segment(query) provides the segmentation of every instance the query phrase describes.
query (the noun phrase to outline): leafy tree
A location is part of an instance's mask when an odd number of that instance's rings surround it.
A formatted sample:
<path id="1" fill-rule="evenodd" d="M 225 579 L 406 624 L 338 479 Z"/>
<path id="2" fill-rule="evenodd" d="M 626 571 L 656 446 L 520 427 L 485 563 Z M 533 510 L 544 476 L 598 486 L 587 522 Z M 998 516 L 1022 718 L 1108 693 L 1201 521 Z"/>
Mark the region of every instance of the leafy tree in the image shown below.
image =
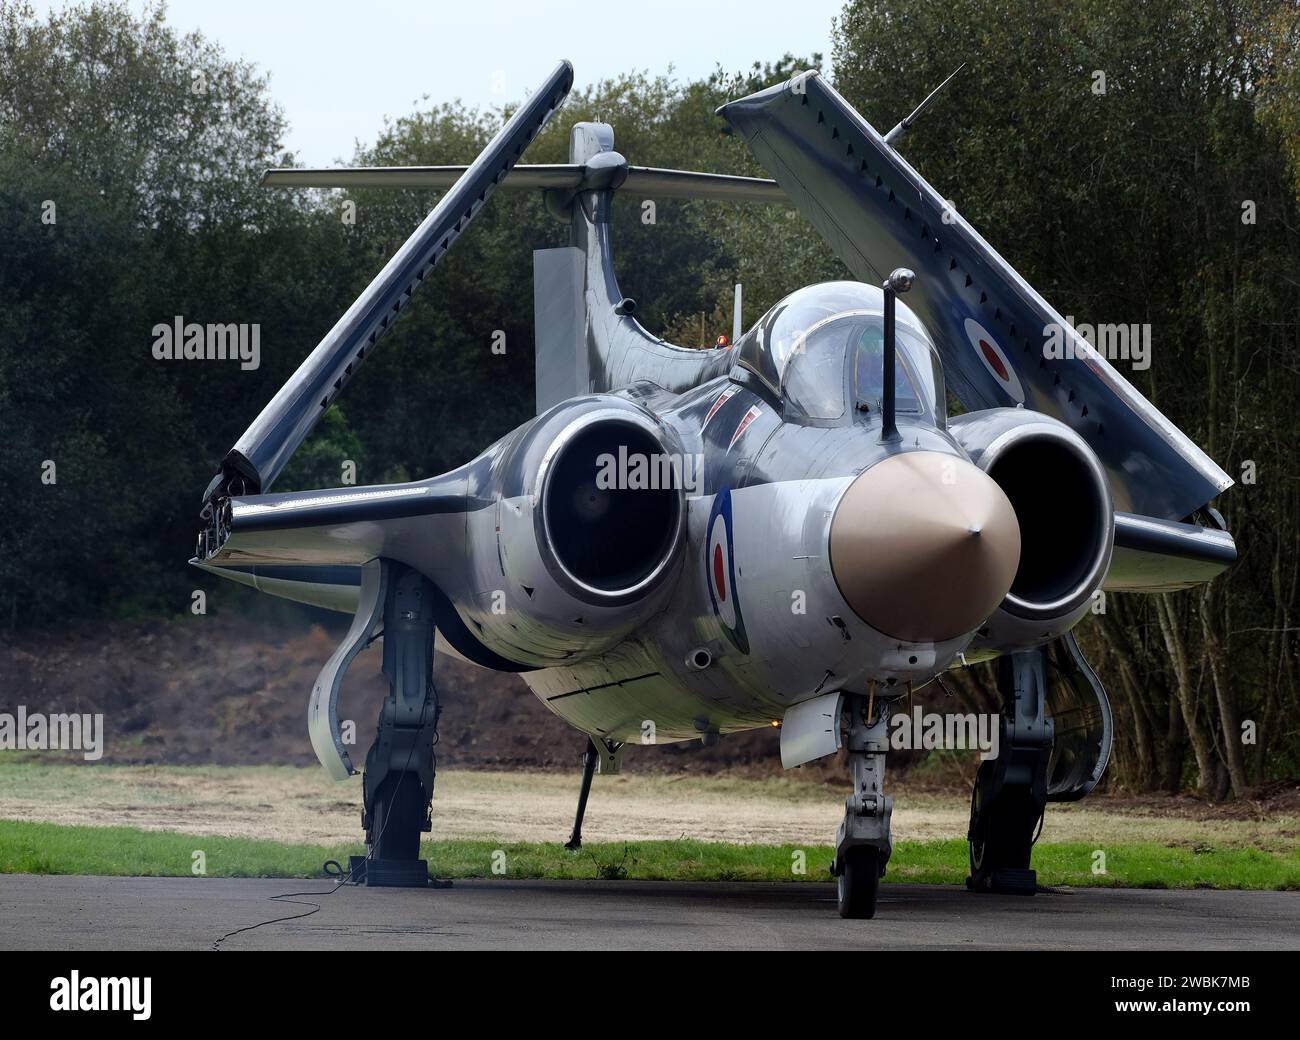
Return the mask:
<path id="1" fill-rule="evenodd" d="M 1062 312 L 1086 321 L 1149 322 L 1153 329 L 1152 366 L 1124 374 L 1232 474 L 1261 469 L 1258 483 L 1242 483 L 1219 502 L 1244 554 L 1240 564 L 1205 590 L 1153 598 L 1111 597 L 1111 609 L 1084 633 L 1115 701 L 1120 720 L 1116 768 L 1121 781 L 1135 787 L 1181 787 L 1186 767 L 1200 792 L 1213 798 L 1296 768 L 1296 743 L 1285 722 L 1299 707 L 1295 670 L 1296 545 L 1300 532 L 1294 475 L 1297 320 L 1297 78 L 1296 45 L 1300 14 L 1290 3 L 1162 0 L 1139 4 L 1084 0 L 1065 6 L 1010 0 L 855 2 L 838 21 L 834 51 L 837 86 L 878 126 L 890 126 L 962 60 L 970 65 L 900 145 L 907 158 Z M 1249 722 L 1258 729 L 1257 743 L 1243 743 Z"/>
<path id="2" fill-rule="evenodd" d="M 1300 770 L 1296 636 L 1300 588 L 1300 486 L 1294 474 L 1300 321 L 1300 13 L 1285 0 L 1080 0 L 1068 5 L 1015 0 L 851 0 L 835 27 L 834 83 L 879 128 L 891 126 L 962 60 L 970 65 L 899 147 L 1060 311 L 1091 321 L 1149 322 L 1154 329 L 1153 366 L 1129 379 L 1233 474 L 1258 473 L 1221 500 L 1243 560 L 1210 588 L 1161 598 L 1116 597 L 1082 634 L 1113 695 L 1119 726 L 1114 777 L 1132 788 L 1193 786 L 1212 798 Z M 44 624 L 81 616 L 183 610 L 198 576 L 187 567 L 200 493 L 230 445 L 437 200 L 433 192 L 278 192 L 257 187 L 264 167 L 285 164 L 283 115 L 269 98 L 265 76 L 196 33 L 182 37 L 166 25 L 164 8 L 98 0 L 38 18 L 28 3 L 0 0 L 0 494 L 0 625 Z M 532 251 L 566 241 L 536 193 L 498 191 L 286 470 L 277 490 L 339 484 L 342 460 L 356 461 L 360 483 L 415 479 L 456 466 L 533 413 Z M 730 330 L 731 285 L 746 284 L 745 325 L 794 288 L 847 273 L 793 208 L 658 200 L 653 224 L 626 192 L 615 204 L 613 236 L 620 280 L 649 329 L 690 346 Z M 566 162 L 570 124 L 595 118 L 615 125 L 617 147 L 635 164 L 763 175 L 746 148 L 713 113 L 718 105 L 823 62 L 787 56 L 687 82 L 637 71 L 577 91 L 528 151 L 526 162 Z M 393 122 L 354 158 L 369 164 L 469 163 L 510 113 L 431 105 Z M 151 329 L 179 315 L 189 321 L 257 324 L 262 363 L 156 361 Z"/>
<path id="3" fill-rule="evenodd" d="M 28 4 L 0 2 L 0 332 L 0 476 L 7 522 L 0 527 L 0 616 L 7 625 L 186 604 L 198 574 L 184 564 L 194 541 L 199 494 L 228 446 L 321 333 L 319 313 L 350 259 L 337 223 L 290 197 L 255 189 L 262 169 L 281 158 L 282 117 L 265 95 L 265 81 L 199 36 L 180 37 L 165 25 L 161 5 L 134 16 L 123 3 L 95 3 L 57 12 L 41 23 Z M 231 362 L 159 361 L 152 356 L 153 327 L 180 315 L 188 321 L 260 324 L 263 364 L 250 372 Z"/>

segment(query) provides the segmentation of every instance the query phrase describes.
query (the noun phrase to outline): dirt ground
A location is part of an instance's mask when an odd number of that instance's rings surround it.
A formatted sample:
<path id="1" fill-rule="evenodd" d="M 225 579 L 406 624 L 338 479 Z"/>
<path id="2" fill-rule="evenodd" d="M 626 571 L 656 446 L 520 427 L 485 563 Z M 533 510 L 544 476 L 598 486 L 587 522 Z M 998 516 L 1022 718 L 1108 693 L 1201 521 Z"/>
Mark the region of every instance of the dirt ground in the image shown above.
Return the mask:
<path id="1" fill-rule="evenodd" d="M 0 764 L 0 818 L 98 826 L 119 825 L 186 833 L 272 839 L 290 843 L 333 844 L 359 841 L 360 778 L 335 785 L 319 768 L 98 766 L 51 764 L 29 761 Z M 842 814 L 847 786 L 786 778 L 704 777 L 663 773 L 627 773 L 596 778 L 583 835 L 593 841 L 629 841 L 682 838 L 743 843 L 830 843 Z M 513 841 L 554 841 L 567 839 L 576 801 L 577 777 L 565 774 L 461 770 L 439 773 L 433 806 L 434 832 L 437 837 Z M 1136 841 L 1284 850 L 1294 848 L 1300 838 L 1300 817 L 1276 814 L 1263 819 L 1197 819 L 1103 798 L 1078 805 L 1051 805 L 1041 841 L 1084 841 L 1098 845 Z M 894 840 L 964 839 L 968 815 L 966 798 L 904 783 L 895 787 Z"/>
<path id="2" fill-rule="evenodd" d="M 47 819 L 310 841 L 350 841 L 358 835 L 359 780 L 333 786 L 316 765 L 306 732 L 306 703 L 316 675 L 342 635 L 341 623 L 321 614 L 314 623 L 297 616 L 271 623 L 232 615 L 86 625 L 63 633 L 21 633 L 0 638 L 0 711 L 104 712 L 107 747 L 101 764 L 67 766 L 77 755 L 0 753 L 0 816 Z M 628 748 L 624 776 L 597 778 L 587 825 L 591 837 L 613 840 L 688 836 L 735 841 L 830 841 L 847 791 L 845 764 L 831 758 L 788 773 L 780 769 L 777 731 L 767 728 L 726 737 L 711 749 L 694 743 Z M 435 824 L 443 835 L 547 840 L 568 836 L 584 739 L 546 709 L 515 676 L 494 674 L 443 656 L 434 667 L 443 707 Z M 1047 841 L 1102 834 L 1131 837 L 1193 832 L 1217 840 L 1296 840 L 1300 781 L 1273 784 L 1252 799 L 1212 806 L 1188 796 L 1126 796 L 1097 791 L 1081 805 L 1051 807 L 1045 831 Z M 896 796 L 895 833 L 898 838 L 964 837 L 974 763 L 948 752 L 919 765 L 891 753 L 887 788 Z M 341 700 L 340 717 L 357 721 L 353 762 L 362 763 L 385 687 L 378 645 L 362 653 L 349 671 Z"/>
<path id="3" fill-rule="evenodd" d="M 245 618 L 217 615 L 158 621 L 118 622 L 75 628 L 65 633 L 23 633 L 0 637 L 0 712 L 25 704 L 29 711 L 105 713 L 106 761 L 115 764 L 312 765 L 316 761 L 306 732 L 307 701 L 318 673 L 340 640 L 346 626 L 321 613 L 319 623 L 262 624 Z M 495 673 L 440 655 L 435 662 L 435 679 L 442 705 L 438 762 L 445 768 L 576 769 L 586 739 L 545 708 L 517 676 Z M 677 772 L 711 772 L 738 767 L 780 772 L 775 730 L 733 735 L 707 750 L 698 743 L 636 749 L 643 768 Z M 387 685 L 382 673 L 382 645 L 377 644 L 359 654 L 347 674 L 340 700 L 340 718 L 356 722 L 355 762 L 363 762 Z"/>

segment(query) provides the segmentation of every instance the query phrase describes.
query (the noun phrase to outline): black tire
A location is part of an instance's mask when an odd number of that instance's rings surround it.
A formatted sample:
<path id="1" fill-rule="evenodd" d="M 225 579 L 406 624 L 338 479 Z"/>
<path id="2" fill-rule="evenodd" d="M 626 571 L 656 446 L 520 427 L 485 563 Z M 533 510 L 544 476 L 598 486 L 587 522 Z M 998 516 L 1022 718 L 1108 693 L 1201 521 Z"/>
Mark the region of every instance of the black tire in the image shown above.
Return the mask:
<path id="1" fill-rule="evenodd" d="M 372 857 L 383 860 L 415 860 L 419 858 L 419 845 L 425 806 L 421 785 L 416 775 L 411 773 L 398 773 L 388 776 L 376 793 L 372 821 L 375 848 Z"/>
<path id="2" fill-rule="evenodd" d="M 837 881 L 838 889 L 838 910 L 840 917 L 848 919 L 870 919 L 875 916 L 880 877 L 880 854 L 877 848 L 869 846 L 858 846 L 847 849 Z"/>
<path id="3" fill-rule="evenodd" d="M 1026 879 L 1033 877 L 1030 867 L 1035 833 L 1042 819 L 1041 808 L 1035 804 L 1029 792 L 1021 788 L 1005 788 L 992 805 L 983 805 L 984 784 L 977 780 L 972 793 L 971 823 L 968 838 L 970 874 L 966 886 L 973 891 L 1014 891 L 1020 894 L 1033 894 L 1033 884 Z M 1003 879 L 995 885 L 995 875 Z"/>
<path id="4" fill-rule="evenodd" d="M 974 884 L 986 876 L 985 865 L 987 854 L 988 824 L 986 816 L 980 812 L 980 797 L 981 785 L 977 779 L 972 791 L 971 816 L 972 822 L 968 839 L 970 878 Z"/>

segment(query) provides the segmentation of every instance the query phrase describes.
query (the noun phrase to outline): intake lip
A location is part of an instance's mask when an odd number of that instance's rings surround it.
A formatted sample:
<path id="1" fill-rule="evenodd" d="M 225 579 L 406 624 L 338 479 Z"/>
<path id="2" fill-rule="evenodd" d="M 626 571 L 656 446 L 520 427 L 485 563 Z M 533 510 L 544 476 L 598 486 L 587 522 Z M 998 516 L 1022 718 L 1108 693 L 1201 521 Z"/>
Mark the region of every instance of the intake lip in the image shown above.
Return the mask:
<path id="1" fill-rule="evenodd" d="M 913 451 L 890 455 L 860 474 L 843 493 L 831 522 L 829 541 L 831 570 L 846 601 L 863 621 L 887 636 L 910 642 L 943 642 L 973 632 L 996 610 L 1011 588 L 1019 564 L 1021 545 L 1020 529 L 1012 503 L 995 481 L 962 457 L 933 451 Z"/>
<path id="2" fill-rule="evenodd" d="M 981 451 L 977 464 L 1001 487 L 1013 505 L 1023 536 L 1021 566 L 1002 607 L 1013 615 L 1032 620 L 1050 620 L 1076 611 L 1101 585 L 1108 571 L 1113 547 L 1114 515 L 1108 480 L 1095 455 L 1076 433 L 1060 425 L 1035 423 L 1011 428 Z"/>
<path id="3" fill-rule="evenodd" d="M 535 533 L 545 566 L 558 583 L 576 597 L 592 604 L 615 606 L 634 601 L 650 593 L 665 579 L 678 559 L 685 536 L 685 495 L 682 486 L 657 486 L 653 489 L 597 488 L 594 482 L 602 455 L 618 456 L 619 451 L 656 457 L 681 454 L 669 431 L 628 408 L 601 408 L 579 416 L 562 429 L 543 455 L 536 479 L 538 509 L 534 512 Z"/>

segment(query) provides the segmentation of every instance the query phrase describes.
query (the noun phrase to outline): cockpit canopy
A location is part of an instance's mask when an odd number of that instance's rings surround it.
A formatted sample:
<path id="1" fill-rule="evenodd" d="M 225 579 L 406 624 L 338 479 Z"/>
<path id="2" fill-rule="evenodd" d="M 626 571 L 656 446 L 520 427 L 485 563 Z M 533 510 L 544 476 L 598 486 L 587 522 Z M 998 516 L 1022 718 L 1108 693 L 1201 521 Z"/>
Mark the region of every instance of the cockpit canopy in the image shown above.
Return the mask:
<path id="1" fill-rule="evenodd" d="M 781 400 L 786 420 L 822 423 L 849 422 L 854 415 L 879 416 L 883 385 L 883 289 L 863 283 L 844 281 L 818 284 L 795 291 L 771 308 L 737 344 L 737 366 Z M 896 409 L 900 419 L 910 413 L 938 426 L 946 420 L 945 391 L 938 352 L 921 322 L 900 300 L 896 307 Z"/>

